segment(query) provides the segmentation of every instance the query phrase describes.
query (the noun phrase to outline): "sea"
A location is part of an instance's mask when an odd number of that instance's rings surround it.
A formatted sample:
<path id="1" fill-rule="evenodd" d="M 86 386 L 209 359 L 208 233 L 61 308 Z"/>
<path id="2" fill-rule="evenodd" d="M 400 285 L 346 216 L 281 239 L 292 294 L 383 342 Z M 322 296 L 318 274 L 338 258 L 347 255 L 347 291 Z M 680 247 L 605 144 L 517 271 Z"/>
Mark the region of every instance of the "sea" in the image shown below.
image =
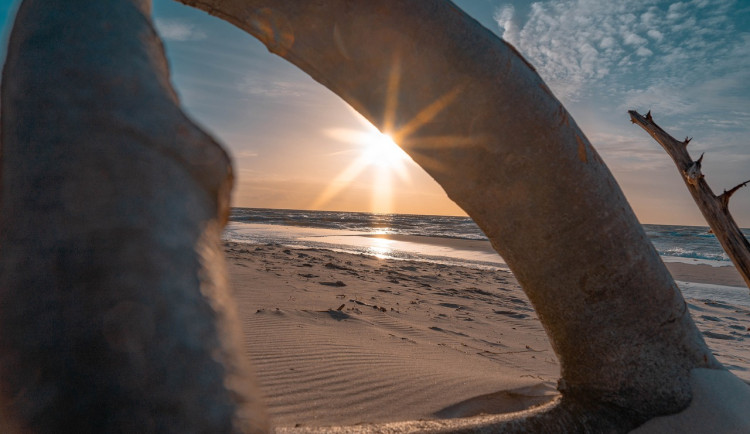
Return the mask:
<path id="1" fill-rule="evenodd" d="M 400 260 L 425 261 L 448 265 L 457 265 L 490 269 L 509 269 L 503 259 L 489 247 L 487 237 L 469 217 L 298 210 L 246 208 L 233 208 L 223 236 L 225 240 L 243 243 L 276 244 L 300 248 L 316 248 Z M 664 261 L 716 266 L 732 266 L 730 260 L 708 227 L 643 224 L 644 230 Z M 702 284 L 690 282 L 677 282 L 686 297 L 750 306 L 750 294 L 747 288 Z M 742 229 L 746 238 L 750 239 L 750 229 Z"/>

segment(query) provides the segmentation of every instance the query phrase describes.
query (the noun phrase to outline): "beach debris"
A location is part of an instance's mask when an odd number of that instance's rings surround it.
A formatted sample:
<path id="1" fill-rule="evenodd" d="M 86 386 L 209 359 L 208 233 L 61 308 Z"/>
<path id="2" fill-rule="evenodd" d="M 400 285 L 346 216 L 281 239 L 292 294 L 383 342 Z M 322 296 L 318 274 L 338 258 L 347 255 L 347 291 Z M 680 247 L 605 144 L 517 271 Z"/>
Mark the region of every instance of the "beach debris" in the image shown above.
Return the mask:
<path id="1" fill-rule="evenodd" d="M 302 309 L 302 312 L 318 314 L 319 313 L 323 313 L 338 321 L 340 321 L 351 318 L 351 316 L 344 312 L 340 310 L 329 309 L 323 310 L 315 310 L 313 311 L 305 309 Z"/>
<path id="2" fill-rule="evenodd" d="M 529 315 L 513 311 L 505 310 L 494 310 L 493 313 L 508 316 L 512 318 L 519 319 L 524 319 L 528 317 Z"/>
<path id="3" fill-rule="evenodd" d="M 341 304 L 336 310 L 341 311 L 345 306 L 345 304 Z"/>
<path id="4" fill-rule="evenodd" d="M 373 304 L 369 304 L 358 300 L 352 299 L 350 299 L 349 302 L 355 303 L 359 305 L 370 307 L 376 310 L 378 310 L 382 312 L 387 312 L 387 308 L 378 306 Z"/>
<path id="5" fill-rule="evenodd" d="M 347 319 L 348 319 L 352 317 L 348 314 L 342 311 L 328 309 L 330 310 L 325 311 L 330 317 L 338 321 L 346 320 Z"/>
<path id="6" fill-rule="evenodd" d="M 352 269 L 347 267 L 338 265 L 331 262 L 329 262 L 324 265 L 326 267 L 325 268 L 341 270 L 348 271 L 353 271 Z"/>
<path id="7" fill-rule="evenodd" d="M 322 285 L 327 286 L 338 287 L 342 287 L 347 286 L 345 283 L 339 280 L 338 281 L 332 282 L 318 282 Z"/>
<path id="8" fill-rule="evenodd" d="M 284 312 L 277 307 L 278 308 L 276 308 L 269 313 L 271 313 L 275 315 L 284 315 Z M 264 314 L 269 312 L 269 310 L 265 308 L 259 308 L 261 309 L 257 309 L 255 313 L 258 314 Z"/>

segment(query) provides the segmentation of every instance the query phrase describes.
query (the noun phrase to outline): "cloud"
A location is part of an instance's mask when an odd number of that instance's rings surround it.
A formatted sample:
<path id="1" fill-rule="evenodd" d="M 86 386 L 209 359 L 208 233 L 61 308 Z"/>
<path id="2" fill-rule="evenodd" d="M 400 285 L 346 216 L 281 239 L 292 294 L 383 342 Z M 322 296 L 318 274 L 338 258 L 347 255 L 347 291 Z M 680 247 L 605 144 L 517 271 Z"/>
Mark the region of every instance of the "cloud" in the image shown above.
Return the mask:
<path id="1" fill-rule="evenodd" d="M 298 97 L 306 93 L 305 86 L 298 82 L 294 81 L 270 80 L 264 80 L 251 77 L 246 77 L 239 86 L 239 91 L 253 95 L 271 97 Z"/>
<path id="2" fill-rule="evenodd" d="M 629 45 L 640 46 L 646 44 L 648 41 L 644 38 L 629 31 L 624 34 L 623 40 L 624 44 Z"/>
<path id="3" fill-rule="evenodd" d="M 706 127 L 716 128 L 737 127 L 747 128 L 748 89 L 747 85 L 750 81 L 750 34 L 742 34 L 731 39 L 732 44 L 723 44 L 719 47 L 712 44 L 711 52 L 692 52 L 688 50 L 678 50 L 661 58 L 664 63 L 652 65 L 653 77 L 647 85 L 632 88 L 624 92 L 624 107 L 637 107 L 668 115 L 693 116 L 685 120 L 697 128 Z M 711 124 L 705 122 L 706 116 L 720 116 L 723 121 Z"/>
<path id="4" fill-rule="evenodd" d="M 183 20 L 175 19 L 156 19 L 154 24 L 158 32 L 163 39 L 182 42 L 183 41 L 192 41 L 206 39 L 206 33 L 197 28 L 191 23 Z"/>
<path id="5" fill-rule="evenodd" d="M 647 35 L 651 38 L 658 42 L 662 41 L 663 37 L 663 34 L 659 31 L 655 29 L 651 29 L 647 31 Z"/>
<path id="6" fill-rule="evenodd" d="M 235 157 L 240 159 L 245 158 L 254 158 L 259 156 L 258 152 L 250 150 L 240 150 L 242 151 L 238 151 L 233 154 Z"/>
<path id="7" fill-rule="evenodd" d="M 721 76 L 727 64 L 750 68 L 750 62 L 727 55 L 743 43 L 744 34 L 739 35 L 731 12 L 737 9 L 736 0 L 699 0 L 665 3 L 657 0 L 644 0 L 640 2 L 624 2 L 617 0 L 548 0 L 532 3 L 526 22 L 520 23 L 512 5 L 504 5 L 497 8 L 494 17 L 505 39 L 519 49 L 534 65 L 545 80 L 562 100 L 578 101 L 592 85 L 615 89 L 623 86 L 623 78 L 629 82 L 636 74 L 645 77 L 664 77 L 683 85 L 690 82 L 697 62 L 707 64 L 706 76 Z"/>
<path id="8" fill-rule="evenodd" d="M 622 135 L 600 132 L 589 134 L 590 141 L 601 155 L 607 165 L 616 169 L 619 173 L 658 169 L 661 170 L 668 169 L 672 164 L 669 158 L 656 143 L 645 137 L 638 135 Z"/>
<path id="9" fill-rule="evenodd" d="M 636 51 L 637 56 L 646 57 L 653 55 L 653 52 L 647 48 L 643 47 L 639 47 Z"/>
<path id="10" fill-rule="evenodd" d="M 503 33 L 505 40 L 516 39 L 518 35 L 519 29 L 514 21 L 515 9 L 513 5 L 505 5 L 498 8 L 495 12 L 493 18 L 499 24 L 501 35 Z"/>
<path id="11" fill-rule="evenodd" d="M 684 18 L 688 12 L 688 4 L 685 2 L 677 2 L 670 5 L 667 10 L 666 19 L 669 21 L 675 21 Z"/>
<path id="12" fill-rule="evenodd" d="M 612 68 L 616 64 L 615 59 L 624 55 L 628 49 L 622 33 L 630 28 L 624 23 L 636 21 L 635 16 L 629 13 L 625 6 L 616 2 L 602 2 L 594 0 L 578 0 L 574 2 L 558 0 L 543 2 L 536 2 L 531 5 L 527 21 L 521 25 L 515 23 L 513 14 L 508 12 L 508 7 L 500 7 L 495 16 L 503 32 L 503 38 L 518 48 L 536 67 L 557 93 L 567 97 L 575 97 L 581 89 L 582 84 L 588 80 L 601 78 L 609 74 Z M 626 36 L 628 45 L 642 43 L 643 38 L 631 31 Z M 500 22 L 500 18 L 505 18 L 504 22 Z M 607 10 L 614 7 L 614 11 Z"/>

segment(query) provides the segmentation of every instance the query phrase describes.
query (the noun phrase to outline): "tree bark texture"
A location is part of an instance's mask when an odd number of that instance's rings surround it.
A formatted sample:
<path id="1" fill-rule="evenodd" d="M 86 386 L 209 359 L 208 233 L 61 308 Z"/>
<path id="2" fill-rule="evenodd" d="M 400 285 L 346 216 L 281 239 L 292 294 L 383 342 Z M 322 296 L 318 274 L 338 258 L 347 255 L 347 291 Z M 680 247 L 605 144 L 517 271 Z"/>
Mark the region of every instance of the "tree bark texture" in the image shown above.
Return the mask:
<path id="1" fill-rule="evenodd" d="M 632 122 L 641 127 L 653 137 L 673 160 L 687 188 L 712 231 L 723 248 L 745 281 L 746 285 L 750 288 L 750 244 L 741 231 L 731 215 L 728 208 L 729 199 L 733 193 L 750 181 L 742 183 L 718 196 L 715 195 L 705 180 L 704 176 L 701 172 L 701 163 L 703 155 L 697 161 L 693 161 L 687 150 L 687 146 L 690 140 L 678 141 L 666 132 L 654 122 L 650 112 L 643 116 L 634 110 L 629 111 Z"/>
<path id="2" fill-rule="evenodd" d="M 0 432 L 247 432 L 264 429 L 264 417 L 259 411 L 226 281 L 220 233 L 227 216 L 232 175 L 229 157 L 214 141 L 184 117 L 170 83 L 162 45 L 148 18 L 149 2 L 118 0 L 99 1 L 27 0 L 20 6 L 10 40 L 2 84 L 2 183 L 0 223 Z"/>

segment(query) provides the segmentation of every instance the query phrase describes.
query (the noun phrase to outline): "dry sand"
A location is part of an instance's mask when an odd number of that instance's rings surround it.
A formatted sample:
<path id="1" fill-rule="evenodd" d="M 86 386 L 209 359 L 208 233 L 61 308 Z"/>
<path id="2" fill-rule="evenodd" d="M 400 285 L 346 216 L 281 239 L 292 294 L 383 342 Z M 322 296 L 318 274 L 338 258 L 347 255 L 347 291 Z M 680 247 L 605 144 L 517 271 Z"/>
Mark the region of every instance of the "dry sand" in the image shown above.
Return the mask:
<path id="1" fill-rule="evenodd" d="M 429 263 L 392 260 L 313 249 L 296 249 L 279 246 L 225 243 L 230 275 L 239 305 L 247 352 L 255 368 L 274 426 L 319 426 L 457 417 L 512 412 L 550 401 L 555 397 L 559 367 L 546 336 L 528 300 L 511 273 Z M 691 313 L 717 358 L 737 376 L 750 383 L 750 308 L 690 300 Z M 668 264 L 676 279 L 726 285 L 734 283 L 732 269 Z"/>

